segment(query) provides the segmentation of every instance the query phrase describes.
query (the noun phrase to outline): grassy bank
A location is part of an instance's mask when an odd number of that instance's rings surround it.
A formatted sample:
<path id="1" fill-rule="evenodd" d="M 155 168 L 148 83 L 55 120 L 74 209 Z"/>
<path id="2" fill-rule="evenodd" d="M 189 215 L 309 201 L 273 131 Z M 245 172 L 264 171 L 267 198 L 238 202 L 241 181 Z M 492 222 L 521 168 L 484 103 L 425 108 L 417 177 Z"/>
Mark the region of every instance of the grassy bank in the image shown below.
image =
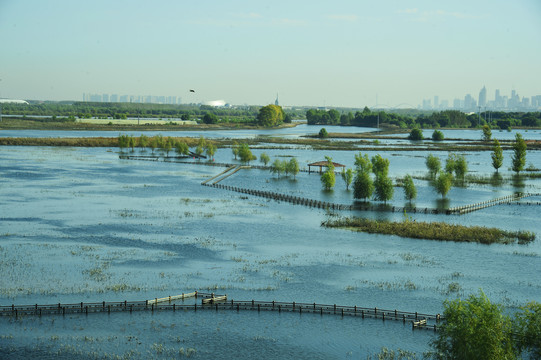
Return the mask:
<path id="1" fill-rule="evenodd" d="M 485 244 L 494 244 L 492 243 L 506 244 L 515 243 L 524 244 L 535 240 L 535 234 L 527 231 L 518 231 L 514 232 L 502 230 L 497 228 L 490 228 L 479 226 L 466 226 L 450 224 L 443 222 L 420 222 L 405 220 L 400 222 L 382 221 L 359 218 L 341 218 L 336 220 L 328 220 L 323 222 L 321 226 L 332 228 L 340 228 L 349 229 L 353 231 L 382 234 L 421 239 L 462 242 L 475 242 Z"/>

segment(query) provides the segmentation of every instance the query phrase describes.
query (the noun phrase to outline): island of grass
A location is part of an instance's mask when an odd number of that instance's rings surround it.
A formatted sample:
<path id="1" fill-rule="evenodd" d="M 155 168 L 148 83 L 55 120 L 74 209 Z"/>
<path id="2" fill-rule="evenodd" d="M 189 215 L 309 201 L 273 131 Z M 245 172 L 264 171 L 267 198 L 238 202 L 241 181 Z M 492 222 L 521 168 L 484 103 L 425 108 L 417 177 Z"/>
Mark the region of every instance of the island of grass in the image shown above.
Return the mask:
<path id="1" fill-rule="evenodd" d="M 485 244 L 491 244 L 495 243 L 504 244 L 509 244 L 517 242 L 520 244 L 525 244 L 535 240 L 535 234 L 527 231 L 507 231 L 496 228 L 489 228 L 481 226 L 465 226 L 440 222 L 422 222 L 412 221 L 408 219 L 398 222 L 351 217 L 346 217 L 337 219 L 330 219 L 322 222 L 322 226 L 332 228 L 342 228 L 354 231 L 372 233 L 391 235 L 396 235 L 402 237 L 433 240 L 463 242 L 473 242 Z"/>

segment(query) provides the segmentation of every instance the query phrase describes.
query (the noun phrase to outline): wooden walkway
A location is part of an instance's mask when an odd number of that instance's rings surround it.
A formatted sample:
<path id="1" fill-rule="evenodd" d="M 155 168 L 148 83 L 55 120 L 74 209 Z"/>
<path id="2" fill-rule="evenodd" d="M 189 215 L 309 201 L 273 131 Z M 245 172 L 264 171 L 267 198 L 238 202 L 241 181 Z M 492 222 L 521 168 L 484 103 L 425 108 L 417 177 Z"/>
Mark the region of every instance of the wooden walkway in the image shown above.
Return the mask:
<path id="1" fill-rule="evenodd" d="M 269 311 L 277 313 L 286 312 L 303 314 L 308 313 L 323 315 L 348 316 L 357 317 L 361 319 L 368 318 L 380 319 L 384 321 L 399 321 L 405 323 L 410 322 L 413 329 L 425 329 L 437 331 L 439 322 L 443 319 L 439 314 L 429 314 L 353 306 L 348 306 L 310 303 L 264 301 L 257 301 L 253 300 L 245 301 L 227 300 L 227 295 L 217 295 L 196 291 L 196 292 L 150 300 L 136 301 L 86 303 L 82 302 L 73 304 L 22 305 L 0 306 L 0 316 L 8 316 L 17 318 L 21 316 L 33 316 L 79 314 L 121 312 L 148 311 L 188 311 L 213 310 L 217 312 L 227 310 L 238 311 Z M 174 301 L 190 298 L 202 298 L 200 305 L 196 302 L 192 304 L 176 303 Z"/>

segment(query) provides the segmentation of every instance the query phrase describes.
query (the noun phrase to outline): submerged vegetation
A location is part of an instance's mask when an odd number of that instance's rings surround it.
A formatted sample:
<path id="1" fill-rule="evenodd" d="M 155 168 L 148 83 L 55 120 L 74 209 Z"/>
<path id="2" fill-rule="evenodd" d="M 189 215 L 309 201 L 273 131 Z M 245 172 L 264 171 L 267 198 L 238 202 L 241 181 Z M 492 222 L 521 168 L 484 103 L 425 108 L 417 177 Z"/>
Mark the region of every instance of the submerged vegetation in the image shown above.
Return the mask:
<path id="1" fill-rule="evenodd" d="M 343 228 L 361 232 L 382 234 L 421 239 L 463 242 L 475 242 L 485 244 L 491 244 L 495 243 L 506 244 L 517 242 L 520 244 L 525 244 L 535 240 L 535 233 L 524 231 L 518 231 L 514 232 L 502 230 L 497 228 L 489 228 L 481 226 L 465 226 L 440 222 L 421 222 L 406 220 L 399 222 L 395 222 L 383 220 L 376 220 L 361 218 L 344 217 L 344 218 L 325 220 L 321 225 L 325 227 L 334 228 Z"/>

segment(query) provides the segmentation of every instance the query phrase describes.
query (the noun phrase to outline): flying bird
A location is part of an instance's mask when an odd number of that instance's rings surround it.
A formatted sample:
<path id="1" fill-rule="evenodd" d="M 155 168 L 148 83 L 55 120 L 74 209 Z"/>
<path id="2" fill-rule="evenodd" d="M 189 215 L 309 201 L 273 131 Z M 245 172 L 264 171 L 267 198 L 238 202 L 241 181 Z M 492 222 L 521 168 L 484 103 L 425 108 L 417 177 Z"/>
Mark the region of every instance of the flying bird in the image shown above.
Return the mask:
<path id="1" fill-rule="evenodd" d="M 191 89 L 188 91 L 191 92 L 195 93 L 195 90 Z"/>

